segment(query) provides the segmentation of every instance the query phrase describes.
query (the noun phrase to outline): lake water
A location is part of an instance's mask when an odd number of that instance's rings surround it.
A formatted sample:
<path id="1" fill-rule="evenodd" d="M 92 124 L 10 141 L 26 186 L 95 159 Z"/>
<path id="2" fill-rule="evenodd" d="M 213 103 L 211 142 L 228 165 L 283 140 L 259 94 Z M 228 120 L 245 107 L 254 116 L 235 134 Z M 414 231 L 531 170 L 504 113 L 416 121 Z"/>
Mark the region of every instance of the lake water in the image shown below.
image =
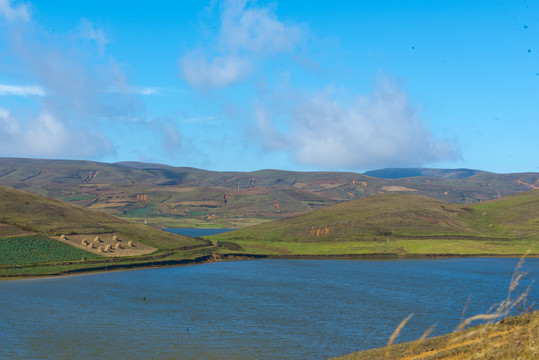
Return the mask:
<path id="1" fill-rule="evenodd" d="M 262 260 L 214 263 L 194 266 L 93 274 L 58 278 L 0 281 L 0 359 L 323 359 L 360 350 L 383 346 L 399 322 L 410 313 L 415 314 L 400 335 L 399 342 L 419 338 L 424 330 L 436 323 L 435 335 L 449 332 L 457 326 L 465 306 L 467 316 L 483 312 L 506 297 L 509 283 L 518 259 L 502 258 L 453 258 L 453 259 L 373 261 L 345 260 Z M 539 259 L 528 259 L 523 268 L 530 272 L 524 279 L 523 286 L 539 278 Z M 529 293 L 529 301 L 539 302 L 538 284 Z"/>
<path id="2" fill-rule="evenodd" d="M 165 230 L 177 234 L 193 237 L 200 237 L 208 235 L 213 235 L 234 230 L 236 229 L 211 228 L 166 228 L 162 230 Z"/>

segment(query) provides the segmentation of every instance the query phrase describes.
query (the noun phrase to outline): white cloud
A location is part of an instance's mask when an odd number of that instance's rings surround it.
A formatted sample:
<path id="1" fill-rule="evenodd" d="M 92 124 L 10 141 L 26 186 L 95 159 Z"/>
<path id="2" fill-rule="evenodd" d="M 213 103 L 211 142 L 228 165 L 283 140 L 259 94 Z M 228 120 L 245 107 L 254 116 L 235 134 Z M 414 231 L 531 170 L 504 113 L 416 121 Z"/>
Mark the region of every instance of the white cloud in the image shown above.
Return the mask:
<path id="1" fill-rule="evenodd" d="M 81 19 L 80 26 L 80 36 L 86 39 L 95 41 L 100 56 L 104 56 L 105 48 L 108 43 L 109 42 L 105 33 L 102 29 L 96 29 L 93 24 L 93 23 L 85 19 Z"/>
<path id="2" fill-rule="evenodd" d="M 27 86 L 14 85 L 10 85 L 0 84 L 0 95 L 5 95 L 28 96 L 46 96 L 46 91 L 42 87 L 33 85 Z"/>
<path id="3" fill-rule="evenodd" d="M 195 53 L 190 53 L 181 59 L 181 65 L 183 77 L 187 82 L 193 86 L 203 89 L 219 87 L 225 87 L 247 76 L 251 70 L 250 62 L 243 58 L 233 56 L 219 57 L 215 58 L 209 63 L 204 55 Z"/>
<path id="4" fill-rule="evenodd" d="M 278 20 L 272 12 L 270 8 L 256 8 L 250 7 L 248 0 L 227 0 L 222 3 L 221 26 L 221 32 L 219 37 L 220 45 L 224 51 L 230 51 L 235 53 L 243 51 L 247 51 L 257 54 L 265 54 L 275 52 L 291 51 L 294 47 L 301 37 L 301 31 L 296 25 L 286 25 Z"/>
<path id="5" fill-rule="evenodd" d="M 151 87 L 134 86 L 126 88 L 127 87 L 123 86 L 119 88 L 118 87 L 109 89 L 105 92 L 112 93 L 117 93 L 115 94 L 122 93 L 134 94 L 143 95 L 157 95 L 161 94 L 162 90 L 161 88 Z"/>
<path id="6" fill-rule="evenodd" d="M 9 156 L 52 157 L 78 158 L 110 153 L 111 149 L 109 141 L 97 132 L 71 129 L 66 126 L 65 122 L 61 121 L 50 113 L 44 111 L 25 121 L 16 118 L 6 109 L 0 107 L 0 153 Z"/>
<path id="7" fill-rule="evenodd" d="M 10 112 L 6 109 L 0 107 L 0 132 L 1 130 L 3 135 L 4 134 L 8 135 L 16 133 L 18 129 L 18 125 L 17 122 L 12 119 Z"/>
<path id="8" fill-rule="evenodd" d="M 161 91 L 159 89 L 150 87 L 135 87 L 131 89 L 132 94 L 133 93 L 143 95 L 155 95 L 160 94 Z"/>
<path id="9" fill-rule="evenodd" d="M 179 63 L 182 76 L 189 84 L 198 88 L 207 89 L 217 87 L 224 87 L 244 79 L 254 70 L 255 64 L 273 53 L 286 52 L 292 51 L 302 36 L 300 28 L 294 25 L 287 25 L 277 19 L 271 8 L 258 8 L 251 6 L 252 2 L 245 0 L 224 0 L 219 3 L 220 15 L 220 29 L 213 47 L 189 52 L 181 58 Z"/>
<path id="10" fill-rule="evenodd" d="M 135 95 L 129 91 L 131 87 L 121 65 L 110 58 L 102 59 L 95 49 L 89 48 L 80 43 L 69 34 L 56 34 L 52 36 L 33 23 L 24 28 L 16 27 L 8 34 L 9 52 L 8 56 L 19 64 L 17 72 L 23 74 L 28 78 L 33 78 L 37 85 L 48 95 L 42 99 L 41 106 L 48 112 L 59 115 L 58 118 L 72 121 L 76 119 L 87 119 L 88 117 L 113 119 L 118 118 L 137 117 L 142 109 L 142 105 Z M 114 92 L 107 91 L 114 88 Z"/>
<path id="11" fill-rule="evenodd" d="M 438 140 L 428 131 L 425 123 L 420 119 L 418 110 L 411 105 L 406 94 L 388 82 L 381 82 L 372 95 L 357 97 L 350 105 L 344 105 L 336 101 L 327 93 L 313 95 L 302 99 L 289 116 L 289 129 L 280 131 L 268 117 L 277 115 L 267 111 L 257 112 L 257 119 L 262 141 L 268 149 L 291 152 L 299 163 L 334 169 L 360 169 L 382 167 L 416 166 L 426 163 L 455 158 L 458 152 L 451 143 Z"/>
<path id="12" fill-rule="evenodd" d="M 3 17 L 9 21 L 17 21 L 15 20 L 30 21 L 30 14 L 28 10 L 28 5 L 23 3 L 15 6 L 13 5 L 11 0 L 0 0 L 0 17 Z"/>
<path id="13" fill-rule="evenodd" d="M 163 136 L 164 146 L 165 150 L 169 153 L 179 152 L 182 148 L 183 143 L 181 134 L 179 132 L 176 127 L 169 123 L 163 128 L 164 132 Z"/>

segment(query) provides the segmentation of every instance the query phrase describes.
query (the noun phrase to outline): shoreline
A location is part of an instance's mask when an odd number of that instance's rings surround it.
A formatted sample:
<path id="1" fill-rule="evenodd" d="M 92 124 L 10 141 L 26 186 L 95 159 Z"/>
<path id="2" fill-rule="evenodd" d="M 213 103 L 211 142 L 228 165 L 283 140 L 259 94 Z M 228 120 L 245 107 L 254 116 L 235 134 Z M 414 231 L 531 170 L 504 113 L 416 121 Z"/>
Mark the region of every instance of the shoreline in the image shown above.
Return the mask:
<path id="1" fill-rule="evenodd" d="M 172 260 L 157 261 L 149 263 L 115 264 L 106 265 L 88 269 L 84 268 L 65 271 L 56 274 L 36 275 L 24 275 L 0 276 L 0 281 L 37 279 L 56 278 L 61 277 L 124 271 L 152 269 L 167 268 L 189 266 L 228 261 L 242 261 L 263 259 L 302 260 L 377 260 L 432 259 L 459 258 L 520 258 L 524 256 L 523 254 L 442 254 L 408 254 L 404 255 L 381 253 L 359 254 L 317 255 L 272 255 L 250 254 L 235 253 L 221 254 L 214 253 L 212 254 L 203 256 L 192 259 Z M 539 254 L 526 254 L 525 258 L 539 258 Z"/>

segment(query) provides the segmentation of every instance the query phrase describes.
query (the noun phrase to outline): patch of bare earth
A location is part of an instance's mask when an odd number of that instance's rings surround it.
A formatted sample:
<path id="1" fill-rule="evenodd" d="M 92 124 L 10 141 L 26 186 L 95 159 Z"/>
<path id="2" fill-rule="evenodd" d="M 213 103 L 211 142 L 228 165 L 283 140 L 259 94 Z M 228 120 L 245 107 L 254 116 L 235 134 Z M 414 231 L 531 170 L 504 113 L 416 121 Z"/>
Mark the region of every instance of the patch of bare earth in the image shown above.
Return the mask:
<path id="1" fill-rule="evenodd" d="M 55 239 L 75 247 L 97 254 L 107 257 L 119 257 L 145 255 L 156 251 L 157 249 L 129 239 L 117 233 L 106 234 L 106 235 L 101 234 L 87 235 L 89 234 L 79 235 L 72 235 L 55 237 Z"/>
<path id="2" fill-rule="evenodd" d="M 417 190 L 401 186 L 383 186 L 382 189 L 384 191 L 394 192 L 397 191 L 410 191 L 412 192 L 417 191 Z"/>

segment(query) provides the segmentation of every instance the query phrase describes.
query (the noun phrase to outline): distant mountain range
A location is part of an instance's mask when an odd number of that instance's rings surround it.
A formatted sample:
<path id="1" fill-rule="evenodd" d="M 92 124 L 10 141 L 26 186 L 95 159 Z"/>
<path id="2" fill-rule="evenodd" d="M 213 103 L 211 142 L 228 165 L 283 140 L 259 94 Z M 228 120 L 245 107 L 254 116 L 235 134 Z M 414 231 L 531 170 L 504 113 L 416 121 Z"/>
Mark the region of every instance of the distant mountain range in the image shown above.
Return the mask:
<path id="1" fill-rule="evenodd" d="M 263 170 L 248 172 L 222 172 L 139 162 L 104 163 L 88 161 L 0 158 L 0 184 L 50 197 L 133 220 L 163 226 L 221 226 L 239 228 L 258 223 L 304 213 L 337 203 L 382 193 L 400 193 L 422 195 L 452 203 L 473 203 L 539 188 L 539 173 L 496 174 L 477 170 L 461 169 L 385 169 L 372 171 L 365 174 L 349 172 L 300 172 L 276 170 Z"/>
<path id="2" fill-rule="evenodd" d="M 414 177 L 430 177 L 442 179 L 461 179 L 480 174 L 487 173 L 486 171 L 467 169 L 445 169 L 423 168 L 386 168 L 384 169 L 375 170 L 364 172 L 365 175 L 379 178 L 390 179 L 394 179 Z"/>

